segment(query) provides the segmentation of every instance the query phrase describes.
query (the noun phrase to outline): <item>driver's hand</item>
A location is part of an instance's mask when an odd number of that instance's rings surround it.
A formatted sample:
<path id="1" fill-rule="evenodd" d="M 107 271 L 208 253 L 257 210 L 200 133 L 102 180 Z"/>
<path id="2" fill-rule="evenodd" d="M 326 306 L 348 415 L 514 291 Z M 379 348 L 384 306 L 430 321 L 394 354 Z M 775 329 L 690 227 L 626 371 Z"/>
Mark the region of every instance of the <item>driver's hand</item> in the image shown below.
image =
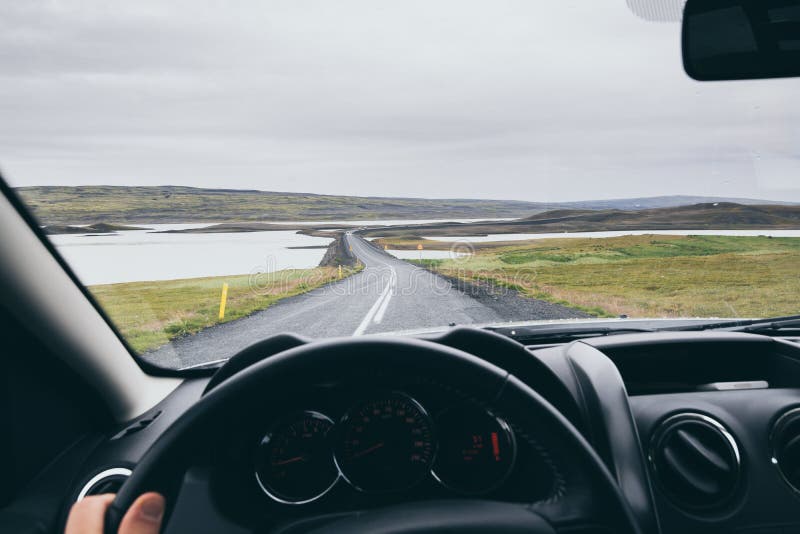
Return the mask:
<path id="1" fill-rule="evenodd" d="M 164 513 L 165 502 L 163 497 L 157 493 L 150 492 L 142 495 L 136 500 L 127 512 L 120 525 L 119 534 L 158 534 Z M 105 513 L 115 496 L 111 494 L 100 495 L 88 497 L 73 505 L 70 512 L 66 527 L 65 534 L 103 534 L 103 529 Z"/>

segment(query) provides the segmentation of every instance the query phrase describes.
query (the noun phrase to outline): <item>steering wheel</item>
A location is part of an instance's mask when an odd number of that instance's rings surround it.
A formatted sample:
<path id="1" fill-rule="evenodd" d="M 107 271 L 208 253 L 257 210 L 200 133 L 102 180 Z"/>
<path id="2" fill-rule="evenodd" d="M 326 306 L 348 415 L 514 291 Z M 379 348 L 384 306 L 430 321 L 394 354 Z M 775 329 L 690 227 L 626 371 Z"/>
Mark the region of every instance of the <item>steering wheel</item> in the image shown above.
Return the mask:
<path id="1" fill-rule="evenodd" d="M 550 534 L 566 528 L 571 531 L 601 527 L 606 531 L 628 534 L 641 533 L 628 504 L 605 465 L 582 435 L 545 399 L 508 372 L 465 352 L 428 341 L 385 337 L 342 339 L 305 344 L 265 359 L 238 372 L 207 393 L 162 434 L 142 458 L 116 496 L 106 515 L 105 533 L 116 534 L 124 513 L 139 495 L 149 490 L 164 493 L 168 503 L 163 532 L 253 532 L 229 518 L 208 516 L 214 507 L 180 503 L 198 489 L 187 489 L 188 475 L 199 450 L 216 440 L 235 416 L 252 411 L 254 406 L 276 405 L 291 397 L 299 387 L 353 377 L 356 373 L 366 380 L 377 375 L 422 377 L 463 391 L 489 405 L 508 408 L 523 418 L 525 427 L 537 429 L 546 447 L 557 447 L 564 464 L 559 492 L 545 501 L 525 504 L 478 500 L 435 500 L 338 515 L 326 521 L 305 520 L 282 532 L 314 532 L 320 534 L 339 532 L 378 532 L 384 534 L 406 534 L 428 532 L 525 532 L 531 534 Z"/>

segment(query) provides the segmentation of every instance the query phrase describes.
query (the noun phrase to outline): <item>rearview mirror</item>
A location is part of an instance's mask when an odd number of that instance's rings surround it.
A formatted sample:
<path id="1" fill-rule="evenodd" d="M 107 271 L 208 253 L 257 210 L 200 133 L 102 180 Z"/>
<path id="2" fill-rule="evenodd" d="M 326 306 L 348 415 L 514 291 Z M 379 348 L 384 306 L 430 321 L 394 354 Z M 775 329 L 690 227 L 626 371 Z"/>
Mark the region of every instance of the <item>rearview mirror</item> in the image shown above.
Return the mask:
<path id="1" fill-rule="evenodd" d="M 687 0 L 684 10 L 682 40 L 684 68 L 689 76 L 700 81 L 756 79 L 800 76 L 800 0 Z"/>

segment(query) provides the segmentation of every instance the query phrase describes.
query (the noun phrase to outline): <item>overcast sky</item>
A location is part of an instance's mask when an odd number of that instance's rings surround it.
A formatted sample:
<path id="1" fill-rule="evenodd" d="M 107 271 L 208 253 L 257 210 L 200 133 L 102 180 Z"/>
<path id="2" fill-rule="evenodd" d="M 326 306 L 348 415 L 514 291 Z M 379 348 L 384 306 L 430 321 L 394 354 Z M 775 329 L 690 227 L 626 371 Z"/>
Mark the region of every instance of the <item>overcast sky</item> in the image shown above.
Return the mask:
<path id="1" fill-rule="evenodd" d="M 625 0 L 431 0 L 143 1 L 122 2 L 25 0 L 0 4 L 0 167 L 12 185 L 71 184 L 178 185 L 384 196 L 505 198 L 542 201 L 680 194 L 721 195 L 800 200 L 800 82 L 792 80 L 703 84 L 687 79 L 680 62 L 679 24 L 646 22 L 628 9 Z"/>

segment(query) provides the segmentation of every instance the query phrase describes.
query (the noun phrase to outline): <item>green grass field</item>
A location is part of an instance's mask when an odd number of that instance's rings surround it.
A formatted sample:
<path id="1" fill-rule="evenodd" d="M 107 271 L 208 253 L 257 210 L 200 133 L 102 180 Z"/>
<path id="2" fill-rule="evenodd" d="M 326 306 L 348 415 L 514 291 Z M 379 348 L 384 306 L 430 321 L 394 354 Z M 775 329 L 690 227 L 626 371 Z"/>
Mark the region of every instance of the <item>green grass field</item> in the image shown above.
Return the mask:
<path id="1" fill-rule="evenodd" d="M 179 336 L 190 334 L 218 323 L 234 320 L 266 308 L 285 298 L 306 292 L 338 279 L 338 269 L 331 267 L 319 267 L 314 269 L 288 270 L 254 276 L 242 275 L 145 282 L 135 282 L 89 286 L 90 290 L 134 350 L 140 353 L 156 348 Z M 224 320 L 218 318 L 223 282 L 229 285 Z M 354 274 L 355 269 L 343 269 L 343 276 Z"/>
<path id="2" fill-rule="evenodd" d="M 423 263 L 444 274 L 467 280 L 483 280 L 516 289 L 529 296 L 578 308 L 602 317 L 625 314 L 631 317 L 762 317 L 800 313 L 800 238 L 737 237 L 719 236 L 666 236 L 647 235 L 599 239 L 569 238 L 479 245 L 475 255 L 466 260 L 428 260 Z M 395 246 L 414 249 L 419 241 L 428 249 L 448 249 L 452 244 L 406 238 Z M 377 243 L 393 245 L 393 240 L 386 239 Z"/>
<path id="3" fill-rule="evenodd" d="M 797 297 L 800 293 L 800 238 L 644 235 L 601 239 L 551 239 L 535 241 L 479 244 L 475 256 L 462 260 L 424 260 L 427 266 L 449 276 L 513 288 L 529 296 L 578 308 L 603 318 L 625 314 L 631 317 L 761 317 L 800 313 Z M 190 334 L 217 323 L 234 320 L 270 306 L 284 298 L 309 291 L 339 278 L 337 268 L 322 267 L 313 269 L 285 271 L 253 278 L 249 275 L 98 285 L 89 288 L 134 349 L 139 352 L 149 351 L 179 336 Z M 406 238 L 399 240 L 378 240 L 378 244 L 415 249 L 419 242 L 427 249 L 449 249 L 452 243 Z M 222 283 L 229 284 L 225 318 L 221 322 L 218 317 Z M 345 277 L 355 270 L 344 269 Z"/>

